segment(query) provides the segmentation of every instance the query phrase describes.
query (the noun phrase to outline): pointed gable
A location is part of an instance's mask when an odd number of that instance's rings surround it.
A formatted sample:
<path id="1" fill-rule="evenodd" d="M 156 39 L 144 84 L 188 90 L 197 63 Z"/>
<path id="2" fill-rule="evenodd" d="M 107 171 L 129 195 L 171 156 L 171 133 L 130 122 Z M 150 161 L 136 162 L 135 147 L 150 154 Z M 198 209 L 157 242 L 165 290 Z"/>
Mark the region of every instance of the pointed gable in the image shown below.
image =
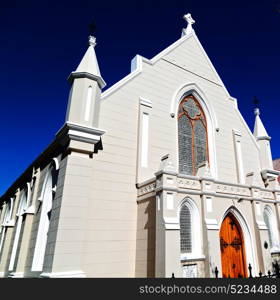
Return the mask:
<path id="1" fill-rule="evenodd" d="M 193 32 L 187 36 L 180 38 L 185 40 L 168 53 L 161 58 L 166 61 L 182 68 L 197 75 L 221 85 L 221 81 L 213 66 L 194 32 Z"/>

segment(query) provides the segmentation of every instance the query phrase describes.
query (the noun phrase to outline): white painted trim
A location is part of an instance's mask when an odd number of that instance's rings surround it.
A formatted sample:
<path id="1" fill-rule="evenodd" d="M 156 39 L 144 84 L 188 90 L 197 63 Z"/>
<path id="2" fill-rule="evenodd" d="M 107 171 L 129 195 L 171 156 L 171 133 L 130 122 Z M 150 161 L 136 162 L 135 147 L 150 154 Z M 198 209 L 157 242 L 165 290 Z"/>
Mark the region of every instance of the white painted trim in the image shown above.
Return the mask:
<path id="1" fill-rule="evenodd" d="M 23 192 L 20 198 L 17 214 L 18 217 L 16 222 L 16 226 L 14 239 L 10 259 L 8 270 L 13 272 L 17 251 L 19 246 L 19 242 L 22 225 L 23 219 L 23 214 L 25 213 L 28 203 L 28 198 L 30 198 L 30 184 L 27 184 L 27 188 L 23 190 Z"/>
<path id="2" fill-rule="evenodd" d="M 52 160 L 54 164 L 55 170 L 58 171 L 60 166 L 58 158 L 54 157 Z"/>
<path id="3" fill-rule="evenodd" d="M 27 207 L 30 203 L 32 191 L 31 182 L 27 182 L 27 201 L 26 199 Z M 32 182 L 32 179 L 31 180 Z"/>
<path id="4" fill-rule="evenodd" d="M 263 230 L 267 230 L 268 229 L 265 223 L 266 222 L 260 221 L 256 221 L 257 225 L 258 225 L 258 229 Z"/>
<path id="5" fill-rule="evenodd" d="M 208 137 L 207 135 L 209 154 L 209 164 L 211 176 L 215 179 L 219 178 L 218 177 L 217 162 L 217 158 L 215 142 L 215 131 L 219 130 L 216 116 L 214 110 L 211 105 L 205 94 L 197 84 L 192 82 L 184 84 L 177 89 L 173 95 L 171 102 L 170 109 L 170 115 L 174 117 L 175 115 L 177 121 L 178 109 L 179 105 L 183 98 L 188 95 L 192 94 L 198 101 L 202 108 L 206 118 L 207 125 L 207 129 Z M 179 170 L 179 154 L 177 149 L 177 169 Z M 176 122 L 177 140 L 178 138 L 178 122 Z M 177 147 L 178 149 L 178 139 L 177 141 Z"/>
<path id="6" fill-rule="evenodd" d="M 211 219 L 205 218 L 205 223 L 208 230 L 219 230 L 219 228 L 220 228 L 216 219 Z"/>
<path id="7" fill-rule="evenodd" d="M 105 99 L 107 97 L 114 92 L 141 73 L 143 69 L 143 62 L 148 63 L 146 64 L 152 65 L 154 64 L 161 59 L 161 58 L 169 53 L 179 46 L 188 39 L 192 37 L 193 36 L 198 40 L 194 32 L 191 33 L 183 36 L 168 47 L 166 48 L 151 59 L 148 59 L 139 55 L 137 55 L 132 59 L 131 64 L 131 73 L 126 76 L 122 79 L 106 90 L 101 94 L 101 100 Z M 210 68 L 215 68 L 213 66 L 210 62 Z M 199 42 L 199 46 L 202 47 L 200 43 Z M 208 56 L 206 60 L 209 60 Z M 214 69 L 215 74 L 216 70 Z"/>
<path id="8" fill-rule="evenodd" d="M 12 217 L 12 214 L 14 206 L 14 200 L 16 200 L 12 197 L 11 199 L 10 197 L 10 208 L 8 217 L 7 222 L 11 221 Z"/>
<path id="9" fill-rule="evenodd" d="M 89 86 L 87 90 L 87 93 L 85 106 L 84 119 L 85 121 L 89 121 L 91 109 L 92 98 L 92 94 L 93 90 L 92 86 Z"/>
<path id="10" fill-rule="evenodd" d="M 22 224 L 23 218 L 21 214 L 18 218 L 16 226 L 16 228 L 14 240 L 11 254 L 10 259 L 9 266 L 8 270 L 11 271 L 14 269 L 14 265 L 17 251 L 19 242 L 20 235 Z"/>
<path id="11" fill-rule="evenodd" d="M 37 234 L 35 247 L 32 264 L 31 271 L 42 271 L 47 242 L 47 236 L 49 228 L 50 222 L 48 218 L 48 212 L 50 212 L 52 208 L 53 195 L 52 188 L 53 183 L 52 176 L 52 168 L 49 168 L 46 175 L 45 180 L 43 185 L 44 189 L 42 192 L 43 196 L 40 219 Z"/>
<path id="12" fill-rule="evenodd" d="M 239 131 L 233 129 L 233 133 L 235 152 L 235 159 L 236 163 L 237 173 L 238 182 L 241 184 L 245 184 L 245 173 L 244 168 L 242 151 L 241 140 L 242 135 L 241 134 Z"/>
<path id="13" fill-rule="evenodd" d="M 2 226 L 9 227 L 14 227 L 15 225 L 15 220 L 13 219 L 11 220 L 10 220 L 2 224 Z"/>
<path id="14" fill-rule="evenodd" d="M 25 214 L 35 214 L 35 207 L 36 206 L 32 205 L 30 206 L 25 210 Z"/>
<path id="15" fill-rule="evenodd" d="M 148 107 L 152 108 L 152 101 L 144 98 L 142 97 L 140 97 L 140 104 Z"/>
<path id="16" fill-rule="evenodd" d="M 192 32 L 187 35 L 184 35 L 179 39 L 159 53 L 151 59 L 148 59 L 139 55 L 137 55 L 132 59 L 131 64 L 131 73 L 126 76 L 122 79 L 106 90 L 101 94 L 101 100 L 105 99 L 105 98 L 116 91 L 132 79 L 141 73 L 143 69 L 143 62 L 144 62 L 150 65 L 153 65 L 163 57 L 175 49 L 187 40 L 192 37 L 194 37 L 205 58 L 208 63 L 210 68 L 216 76 L 218 80 L 225 92 L 227 97 L 231 100 L 236 98 L 231 97 L 222 80 L 221 79 L 212 63 L 204 49 L 195 33 L 193 29 Z M 235 100 L 235 105 L 237 108 L 237 103 Z"/>
<path id="17" fill-rule="evenodd" d="M 66 136 L 73 140 L 84 142 L 92 144 L 96 144 L 100 140 L 101 136 L 105 133 L 105 131 L 97 128 L 86 126 L 82 126 L 79 124 L 74 123 L 70 122 L 66 122 L 59 130 L 56 134 L 57 139 L 62 138 L 62 140 Z"/>
<path id="18" fill-rule="evenodd" d="M 88 277 L 86 275 L 83 271 L 78 270 L 76 271 L 58 272 L 49 273 L 45 272 L 41 273 L 39 277 L 42 278 L 84 278 Z"/>
<path id="19" fill-rule="evenodd" d="M 206 212 L 209 213 L 213 212 L 213 200 L 211 196 L 206 196 L 205 199 L 206 208 Z"/>
<path id="20" fill-rule="evenodd" d="M 142 117 L 141 124 L 141 167 L 147 168 L 148 166 L 148 162 L 149 144 L 149 113 L 145 112 L 142 112 L 141 119 Z"/>
<path id="21" fill-rule="evenodd" d="M 235 108 L 237 114 L 244 126 L 247 131 L 247 132 L 251 138 L 251 139 L 255 145 L 257 149 L 259 149 L 259 145 L 258 145 L 256 140 L 253 134 L 249 128 L 246 122 L 240 112 L 238 108 Z"/>
<path id="22" fill-rule="evenodd" d="M 248 223 L 246 219 L 236 207 L 230 206 L 225 212 L 221 218 L 219 224 L 219 228 L 221 228 L 222 222 L 229 212 L 232 213 L 239 223 L 242 229 L 242 231 L 244 239 L 244 243 L 246 255 L 246 265 L 247 263 L 246 269 L 250 263 L 252 267 L 252 274 L 253 276 L 257 274 L 258 274 L 258 270 L 256 262 L 256 256 L 254 246 L 254 236 L 251 231 L 249 227 Z"/>
<path id="23" fill-rule="evenodd" d="M 174 208 L 174 195 L 173 193 L 167 192 L 166 197 L 166 209 L 169 210 L 173 210 Z"/>
<path id="24" fill-rule="evenodd" d="M 194 31 L 193 32 L 187 35 L 182 36 L 182 37 L 166 48 L 151 59 L 150 58 L 150 63 L 153 64 L 154 64 L 158 61 L 163 57 L 175 49 L 179 46 L 184 42 L 193 36 L 195 36 Z"/>
<path id="25" fill-rule="evenodd" d="M 6 227 L 2 227 L 1 237 L 0 242 L 0 256 L 1 258 L 1 254 L 3 247 L 4 243 L 6 234 Z"/>
<path id="26" fill-rule="evenodd" d="M 132 68 L 133 71 L 122 79 L 106 90 L 101 94 L 101 101 L 116 91 L 128 82 L 133 79 L 142 72 L 142 60 L 141 56 L 138 55 L 133 59 Z"/>
<path id="27" fill-rule="evenodd" d="M 180 230 L 180 227 L 178 217 L 163 217 L 163 224 L 166 230 Z"/>

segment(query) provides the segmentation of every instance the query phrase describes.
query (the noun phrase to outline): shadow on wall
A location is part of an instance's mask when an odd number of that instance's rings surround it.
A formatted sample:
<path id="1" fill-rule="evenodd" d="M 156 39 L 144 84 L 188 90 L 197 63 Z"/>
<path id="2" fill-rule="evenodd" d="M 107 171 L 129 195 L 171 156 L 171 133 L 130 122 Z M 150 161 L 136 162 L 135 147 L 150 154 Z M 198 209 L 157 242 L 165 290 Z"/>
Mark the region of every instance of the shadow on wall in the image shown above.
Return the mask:
<path id="1" fill-rule="evenodd" d="M 138 202 L 137 227 L 136 253 L 136 277 L 142 277 L 155 278 L 155 209 L 156 209 L 155 205 L 156 203 L 154 197 L 151 197 Z"/>

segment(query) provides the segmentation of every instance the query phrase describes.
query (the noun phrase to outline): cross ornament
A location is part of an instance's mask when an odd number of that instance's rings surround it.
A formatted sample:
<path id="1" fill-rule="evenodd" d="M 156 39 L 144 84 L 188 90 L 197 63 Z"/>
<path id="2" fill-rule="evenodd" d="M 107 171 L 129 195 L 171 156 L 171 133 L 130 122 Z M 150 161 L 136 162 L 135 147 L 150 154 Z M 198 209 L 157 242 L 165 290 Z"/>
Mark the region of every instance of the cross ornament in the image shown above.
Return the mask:
<path id="1" fill-rule="evenodd" d="M 89 45 L 94 47 L 96 44 L 96 38 L 94 36 L 90 35 L 89 38 Z"/>
<path id="2" fill-rule="evenodd" d="M 192 32 L 193 28 L 192 29 L 192 24 L 196 23 L 195 22 L 195 21 L 192 17 L 190 13 L 186 14 L 183 17 L 183 19 L 187 21 L 188 24 L 186 29 L 183 29 L 184 34 L 186 35 Z"/>

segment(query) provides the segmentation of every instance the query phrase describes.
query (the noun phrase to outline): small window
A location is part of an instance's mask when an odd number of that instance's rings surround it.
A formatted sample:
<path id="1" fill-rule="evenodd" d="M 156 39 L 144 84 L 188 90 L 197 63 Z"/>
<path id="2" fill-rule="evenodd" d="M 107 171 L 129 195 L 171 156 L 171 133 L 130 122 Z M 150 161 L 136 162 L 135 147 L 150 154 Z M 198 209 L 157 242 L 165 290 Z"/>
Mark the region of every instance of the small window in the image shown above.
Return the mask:
<path id="1" fill-rule="evenodd" d="M 180 212 L 180 233 L 181 249 L 181 253 L 191 253 L 192 251 L 192 230 L 191 225 L 192 227 L 191 220 L 191 214 L 189 208 L 186 206 L 188 205 L 183 205 Z"/>

